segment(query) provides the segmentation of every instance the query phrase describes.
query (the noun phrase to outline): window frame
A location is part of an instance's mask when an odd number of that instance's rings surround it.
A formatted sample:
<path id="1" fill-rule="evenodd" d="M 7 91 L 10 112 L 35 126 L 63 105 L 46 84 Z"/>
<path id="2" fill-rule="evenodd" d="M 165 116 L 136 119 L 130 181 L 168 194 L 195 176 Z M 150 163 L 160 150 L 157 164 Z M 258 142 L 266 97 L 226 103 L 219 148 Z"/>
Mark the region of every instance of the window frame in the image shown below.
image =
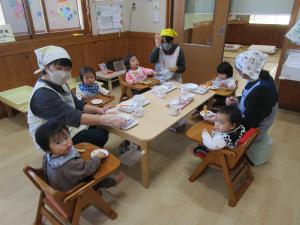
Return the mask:
<path id="1" fill-rule="evenodd" d="M 50 31 L 49 23 L 48 21 L 48 17 L 44 0 L 41 0 L 41 2 L 45 23 L 46 32 L 44 33 L 36 33 L 30 8 L 29 3 L 27 0 L 22 0 L 22 2 L 24 9 L 25 13 L 25 17 L 27 24 L 29 34 L 15 35 L 16 42 L 17 41 L 35 39 L 45 38 L 50 37 L 57 37 L 63 35 L 70 35 L 74 33 L 87 34 L 92 34 L 91 21 L 90 13 L 89 4 L 88 0 L 76 0 L 81 2 L 81 6 L 83 22 L 83 29 L 72 29 L 54 30 Z"/>

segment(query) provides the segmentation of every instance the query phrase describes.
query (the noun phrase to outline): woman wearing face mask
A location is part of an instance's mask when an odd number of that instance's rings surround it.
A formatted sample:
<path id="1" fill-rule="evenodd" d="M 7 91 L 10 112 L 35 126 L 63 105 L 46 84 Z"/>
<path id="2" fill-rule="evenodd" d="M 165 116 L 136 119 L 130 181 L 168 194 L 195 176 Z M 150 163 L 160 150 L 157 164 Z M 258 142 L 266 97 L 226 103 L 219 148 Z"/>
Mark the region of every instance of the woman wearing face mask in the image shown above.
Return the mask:
<path id="1" fill-rule="evenodd" d="M 88 125 L 103 125 L 115 127 L 120 127 L 126 124 L 125 119 L 115 115 L 107 114 L 106 112 L 107 108 L 100 108 L 90 105 L 86 105 L 75 97 L 71 92 L 66 82 L 71 76 L 70 72 L 72 65 L 71 59 L 68 53 L 63 48 L 55 46 L 47 46 L 42 48 L 35 50 L 39 67 L 40 69 L 35 72 L 36 73 L 42 72 L 42 74 L 36 83 L 33 89 L 28 111 L 28 117 L 29 131 L 33 139 L 37 128 L 49 120 L 55 120 L 63 123 L 68 126 L 74 143 L 87 142 L 102 147 L 107 141 L 108 137 L 108 133 L 105 129 L 93 127 L 89 127 Z M 36 145 L 38 149 L 40 147 Z"/>
<path id="2" fill-rule="evenodd" d="M 235 61 L 235 66 L 240 76 L 248 81 L 241 96 L 237 98 L 233 97 L 228 97 L 225 104 L 230 105 L 237 104 L 239 107 L 243 115 L 242 123 L 247 130 L 252 127 L 260 129 L 260 133 L 255 142 L 247 152 L 249 159 L 256 165 L 260 165 L 267 161 L 271 143 L 271 139 L 267 134 L 268 129 L 270 128 L 274 120 L 278 107 L 278 96 L 276 87 L 273 79 L 270 75 L 269 72 L 262 69 L 268 56 L 258 51 L 247 51 L 238 55 Z M 204 119 L 209 121 L 214 121 L 214 115 L 211 116 Z"/>
<path id="3" fill-rule="evenodd" d="M 155 47 L 150 55 L 150 59 L 151 63 L 156 64 L 156 70 L 160 76 L 158 77 L 162 82 L 170 79 L 174 79 L 182 83 L 182 74 L 185 70 L 185 60 L 183 51 L 178 44 L 174 44 L 173 41 L 177 34 L 173 29 L 169 28 L 170 29 L 165 29 L 161 30 L 160 34 L 155 34 Z"/>

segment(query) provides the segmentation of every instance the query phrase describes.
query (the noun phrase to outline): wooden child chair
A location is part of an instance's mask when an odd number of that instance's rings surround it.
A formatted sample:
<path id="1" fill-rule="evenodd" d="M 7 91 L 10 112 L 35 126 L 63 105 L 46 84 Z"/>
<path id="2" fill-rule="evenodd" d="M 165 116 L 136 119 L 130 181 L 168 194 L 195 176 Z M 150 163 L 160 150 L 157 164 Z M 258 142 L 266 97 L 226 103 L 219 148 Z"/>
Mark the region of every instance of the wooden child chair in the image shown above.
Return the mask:
<path id="1" fill-rule="evenodd" d="M 111 219 L 117 219 L 117 214 L 102 198 L 99 192 L 93 189 L 93 187 L 107 176 L 117 170 L 120 165 L 120 160 L 111 154 L 102 163 L 100 168 L 93 176 L 90 181 L 81 183 L 71 190 L 67 192 L 61 192 L 54 189 L 48 185 L 44 178 L 43 169 L 35 169 L 26 165 L 23 171 L 33 184 L 39 189 L 40 193 L 39 201 L 34 225 L 38 225 L 42 224 L 42 218 L 45 217 L 50 222 L 55 225 L 63 225 L 62 221 L 64 222 L 68 222 L 72 225 L 78 225 L 79 223 L 81 211 L 92 204 L 95 206 Z M 86 143 L 82 143 L 75 146 L 79 149 L 86 149 L 82 156 L 85 159 L 90 158 L 91 151 L 99 147 Z"/>
<path id="2" fill-rule="evenodd" d="M 132 89 L 131 86 L 133 85 L 129 85 L 126 81 L 125 79 L 125 75 L 121 75 L 117 78 L 119 79 L 119 83 L 121 88 L 121 94 L 119 102 L 120 100 L 120 102 L 128 99 L 133 97 Z"/>
<path id="3" fill-rule="evenodd" d="M 194 182 L 210 165 L 222 170 L 227 187 L 229 195 L 229 200 L 228 202 L 229 206 L 234 207 L 253 181 L 254 180 L 248 160 L 246 158 L 246 152 L 257 136 L 259 132 L 257 129 L 247 131 L 241 140 L 239 145 L 233 149 L 226 148 L 218 150 L 210 151 L 207 155 L 197 167 L 189 178 L 189 181 Z M 201 121 L 193 126 L 186 132 L 186 136 L 197 143 L 202 144 L 201 132 L 204 128 L 211 132 L 213 125 L 205 121 Z"/>

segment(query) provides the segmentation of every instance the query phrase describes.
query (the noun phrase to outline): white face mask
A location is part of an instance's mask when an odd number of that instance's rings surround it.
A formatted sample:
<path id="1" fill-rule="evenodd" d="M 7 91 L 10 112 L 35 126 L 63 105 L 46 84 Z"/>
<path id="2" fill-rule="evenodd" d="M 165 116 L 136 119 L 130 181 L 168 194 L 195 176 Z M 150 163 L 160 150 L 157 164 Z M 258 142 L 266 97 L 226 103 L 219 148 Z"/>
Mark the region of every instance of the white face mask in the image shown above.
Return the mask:
<path id="1" fill-rule="evenodd" d="M 70 71 L 58 70 L 53 71 L 49 70 L 48 72 L 49 80 L 54 83 L 58 85 L 61 85 L 65 83 L 71 76 L 71 75 Z"/>
<path id="2" fill-rule="evenodd" d="M 165 51 L 169 51 L 172 47 L 172 43 L 163 43 L 162 46 Z"/>

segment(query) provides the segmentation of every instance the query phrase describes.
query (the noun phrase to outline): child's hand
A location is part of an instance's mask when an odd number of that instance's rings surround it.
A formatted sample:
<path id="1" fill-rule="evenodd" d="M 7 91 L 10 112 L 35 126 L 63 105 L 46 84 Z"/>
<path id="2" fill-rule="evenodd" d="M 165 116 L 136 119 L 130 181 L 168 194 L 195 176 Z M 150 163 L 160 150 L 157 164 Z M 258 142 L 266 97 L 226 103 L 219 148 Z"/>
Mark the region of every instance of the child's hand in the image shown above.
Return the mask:
<path id="1" fill-rule="evenodd" d="M 153 71 L 152 74 L 152 76 L 157 76 L 159 73 L 155 71 Z"/>
<path id="2" fill-rule="evenodd" d="M 106 154 L 102 152 L 99 153 L 95 156 L 99 158 L 99 159 L 103 159 L 107 158 Z"/>
<path id="3" fill-rule="evenodd" d="M 155 36 L 155 44 L 157 48 L 159 48 L 161 43 L 162 38 L 161 38 L 160 34 L 156 33 Z"/>
<path id="4" fill-rule="evenodd" d="M 109 92 L 109 93 L 105 96 L 109 98 L 113 97 L 112 93 Z"/>

